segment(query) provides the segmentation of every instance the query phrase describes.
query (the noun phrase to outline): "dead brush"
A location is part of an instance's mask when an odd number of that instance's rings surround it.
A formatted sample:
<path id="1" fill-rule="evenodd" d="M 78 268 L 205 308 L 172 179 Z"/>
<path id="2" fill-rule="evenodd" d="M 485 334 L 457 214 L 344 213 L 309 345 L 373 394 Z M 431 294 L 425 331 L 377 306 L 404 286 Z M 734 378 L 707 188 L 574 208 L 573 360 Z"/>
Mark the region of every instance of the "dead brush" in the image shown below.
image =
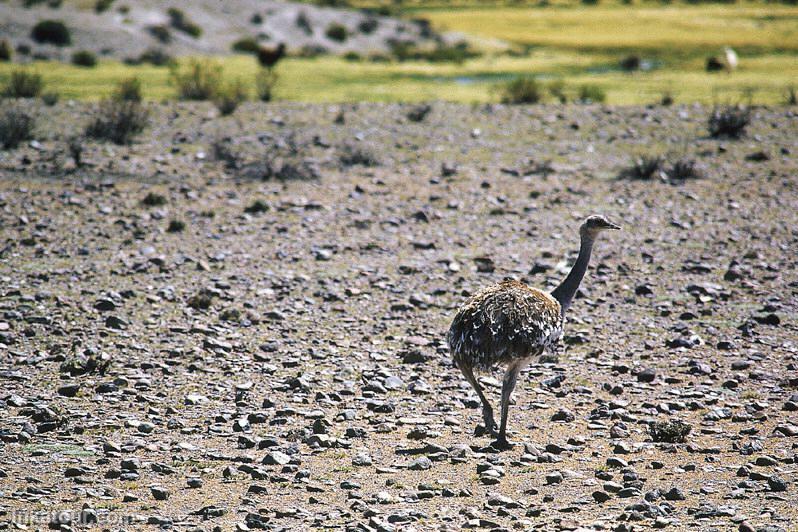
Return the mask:
<path id="1" fill-rule="evenodd" d="M 308 160 L 301 160 L 291 157 L 286 157 L 273 152 L 268 154 L 263 154 L 255 160 L 248 163 L 242 166 L 241 175 L 250 179 L 287 181 L 296 180 L 314 180 L 319 178 L 320 174 L 315 164 Z"/>
<path id="2" fill-rule="evenodd" d="M 412 107 L 406 114 L 407 119 L 412 122 L 417 122 L 415 123 L 423 122 L 426 117 L 432 110 L 432 106 L 428 104 L 424 104 Z"/>
<path id="3" fill-rule="evenodd" d="M 227 169 L 235 171 L 236 175 L 247 179 L 260 180 L 278 180 L 282 181 L 297 180 L 314 180 L 320 178 L 320 172 L 316 164 L 310 159 L 302 156 L 302 148 L 293 134 L 289 134 L 284 137 L 276 139 L 268 144 L 259 146 L 256 157 L 247 157 L 244 152 L 233 150 L 233 141 L 230 137 L 218 138 L 211 143 L 211 152 L 215 160 L 223 162 Z"/>
<path id="4" fill-rule="evenodd" d="M 339 160 L 342 165 L 346 167 L 356 166 L 373 167 L 381 165 L 381 161 L 374 149 L 367 145 L 348 143 L 342 146 L 339 155 Z"/>
<path id="5" fill-rule="evenodd" d="M 672 163 L 665 173 L 670 180 L 675 181 L 682 181 L 692 179 L 701 179 L 705 177 L 705 173 L 703 167 L 694 159 L 687 157 L 681 157 Z"/>
<path id="6" fill-rule="evenodd" d="M 149 112 L 141 103 L 134 101 L 109 99 L 101 102 L 93 118 L 85 130 L 85 136 L 93 139 L 110 141 L 119 145 L 130 144 L 136 136 L 146 128 L 149 122 Z"/>
<path id="7" fill-rule="evenodd" d="M 654 442 L 673 443 L 684 443 L 692 428 L 691 426 L 683 422 L 677 420 L 675 421 L 662 421 L 654 422 L 649 425 L 649 432 Z"/>
<path id="8" fill-rule="evenodd" d="M 239 166 L 238 156 L 233 149 L 233 140 L 229 137 L 217 137 L 210 143 L 210 151 L 213 159 L 220 162 L 224 163 L 224 166 L 229 169 L 237 169 Z"/>
<path id="9" fill-rule="evenodd" d="M 23 142 L 33 138 L 33 133 L 36 123 L 36 119 L 34 115 L 18 105 L 12 103 L 3 105 L 0 109 L 0 145 L 4 149 L 13 149 L 19 146 Z"/>
<path id="10" fill-rule="evenodd" d="M 636 158 L 630 166 L 622 170 L 619 175 L 620 179 L 649 181 L 657 179 L 673 183 L 687 180 L 704 178 L 706 174 L 701 164 L 695 160 L 685 155 L 676 158 L 669 162 L 669 158 L 658 155 L 647 155 Z"/>
<path id="11" fill-rule="evenodd" d="M 665 161 L 664 157 L 658 155 L 654 156 L 645 156 L 637 157 L 630 166 L 622 170 L 619 177 L 623 179 L 642 180 L 650 180 L 664 177 L 664 171 Z"/>
<path id="12" fill-rule="evenodd" d="M 738 139 L 744 136 L 746 129 L 751 122 L 751 111 L 749 107 L 734 105 L 734 106 L 714 107 L 708 119 L 708 127 L 709 133 L 712 138 L 723 138 Z"/>

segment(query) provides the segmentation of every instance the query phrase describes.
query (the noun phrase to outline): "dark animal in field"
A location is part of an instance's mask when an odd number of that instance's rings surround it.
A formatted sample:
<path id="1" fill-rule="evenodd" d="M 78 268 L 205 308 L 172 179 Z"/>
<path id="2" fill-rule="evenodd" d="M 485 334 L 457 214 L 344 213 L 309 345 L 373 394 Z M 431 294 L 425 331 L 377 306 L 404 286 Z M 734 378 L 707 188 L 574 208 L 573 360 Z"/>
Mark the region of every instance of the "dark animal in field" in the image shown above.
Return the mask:
<path id="1" fill-rule="evenodd" d="M 731 47 L 725 47 L 723 51 L 723 57 L 712 56 L 707 59 L 706 66 L 706 71 L 709 72 L 725 71 L 730 73 L 737 69 L 739 62 L 737 53 Z"/>
<path id="2" fill-rule="evenodd" d="M 720 71 L 724 69 L 724 63 L 718 58 L 714 56 L 707 58 L 706 65 L 706 72 L 716 72 Z"/>
<path id="3" fill-rule="evenodd" d="M 260 47 L 257 53 L 258 62 L 263 68 L 272 69 L 285 55 L 286 51 L 286 47 L 284 43 L 280 43 L 275 49 L 263 47 Z"/>
<path id="4" fill-rule="evenodd" d="M 487 431 L 497 438 L 493 446 L 503 450 L 511 446 L 506 437 L 506 429 L 510 397 L 519 373 L 524 366 L 558 341 L 563 331 L 564 317 L 586 272 L 595 240 L 601 231 L 621 228 L 601 216 L 596 215 L 588 217 L 580 228 L 581 245 L 578 257 L 568 276 L 550 294 L 515 280 L 506 280 L 486 288 L 467 300 L 457 313 L 449 329 L 447 339 L 454 362 L 477 393 L 482 404 L 484 427 L 477 427 L 477 436 Z M 496 364 L 506 365 L 507 369 L 503 381 L 501 397 L 501 423 L 497 432 L 492 408 L 474 374 L 474 370 L 488 370 Z"/>

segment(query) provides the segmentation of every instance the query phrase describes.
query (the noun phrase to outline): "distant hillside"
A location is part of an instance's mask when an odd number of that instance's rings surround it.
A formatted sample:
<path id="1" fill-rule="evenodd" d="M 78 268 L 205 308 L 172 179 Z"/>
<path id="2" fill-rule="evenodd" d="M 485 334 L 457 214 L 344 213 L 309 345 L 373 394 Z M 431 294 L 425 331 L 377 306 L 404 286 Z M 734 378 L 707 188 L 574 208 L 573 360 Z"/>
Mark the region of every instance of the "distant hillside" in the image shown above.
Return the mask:
<path id="1" fill-rule="evenodd" d="M 163 2 L 151 0 L 129 0 L 105 1 L 106 9 L 98 14 L 95 1 L 89 0 L 57 1 L 10 0 L 0 3 L 0 37 L 7 39 L 17 51 L 16 58 L 36 57 L 68 60 L 75 50 L 87 50 L 102 56 L 124 59 L 138 56 L 147 50 L 162 49 L 170 55 L 222 54 L 230 53 L 233 43 L 243 38 L 253 38 L 267 47 L 284 41 L 291 53 L 343 53 L 351 51 L 361 53 L 388 51 L 393 41 L 414 42 L 421 46 L 432 45 L 438 38 L 422 23 L 365 13 L 357 10 L 320 7 L 308 4 L 267 0 L 202 0 Z M 38 42 L 32 38 L 32 28 L 42 20 L 56 20 L 65 23 L 71 37 L 71 45 L 63 46 Z"/>

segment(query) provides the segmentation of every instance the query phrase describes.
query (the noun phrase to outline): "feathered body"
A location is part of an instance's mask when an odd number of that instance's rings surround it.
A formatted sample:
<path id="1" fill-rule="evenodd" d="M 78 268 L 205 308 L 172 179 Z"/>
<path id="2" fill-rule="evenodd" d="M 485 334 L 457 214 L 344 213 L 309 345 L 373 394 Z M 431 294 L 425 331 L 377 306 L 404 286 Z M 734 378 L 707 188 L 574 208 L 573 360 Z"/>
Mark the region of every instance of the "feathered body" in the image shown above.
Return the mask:
<path id="1" fill-rule="evenodd" d="M 482 290 L 467 300 L 457 313 L 451 325 L 447 339 L 455 363 L 459 366 L 463 364 L 477 370 L 485 371 L 496 365 L 531 359 L 556 343 L 562 334 L 563 320 L 560 303 L 549 294 L 515 280 L 505 280 Z"/>
<path id="2" fill-rule="evenodd" d="M 467 300 L 457 313 L 449 329 L 447 340 L 455 363 L 479 397 L 483 407 L 484 428 L 478 427 L 477 434 L 488 432 L 497 436 L 493 445 L 505 449 L 511 445 L 505 437 L 510 399 L 520 371 L 530 360 L 555 344 L 562 334 L 565 315 L 587 270 L 593 245 L 598 234 L 605 229 L 621 229 L 602 216 L 593 215 L 587 218 L 580 228 L 580 250 L 577 259 L 566 278 L 549 294 L 514 280 L 506 280 L 486 288 Z M 501 398 L 501 423 L 496 426 L 491 406 L 473 370 L 489 370 L 492 366 L 501 364 L 507 367 L 503 378 Z"/>

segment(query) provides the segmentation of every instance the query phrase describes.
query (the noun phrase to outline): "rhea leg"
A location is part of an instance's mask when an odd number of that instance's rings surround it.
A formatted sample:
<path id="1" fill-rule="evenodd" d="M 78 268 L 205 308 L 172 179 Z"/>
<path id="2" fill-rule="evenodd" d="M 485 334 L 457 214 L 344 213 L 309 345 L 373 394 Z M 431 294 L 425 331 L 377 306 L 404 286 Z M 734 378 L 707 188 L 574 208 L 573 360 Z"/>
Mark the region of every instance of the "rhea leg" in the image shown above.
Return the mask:
<path id="1" fill-rule="evenodd" d="M 485 426 L 484 433 L 478 426 L 475 432 L 478 437 L 486 432 L 488 432 L 495 435 L 496 425 L 493 415 L 493 410 L 484 393 L 479 383 L 475 377 L 471 367 L 465 364 L 458 364 L 458 366 L 465 377 L 476 392 L 482 404 L 483 409 L 482 413 Z"/>
<path id="2" fill-rule="evenodd" d="M 501 395 L 501 422 L 498 436 L 493 445 L 498 448 L 503 449 L 511 448 L 512 444 L 506 439 L 506 430 L 509 408 L 509 404 L 510 398 L 516 384 L 518 375 L 522 367 L 522 363 L 514 363 L 509 366 L 504 376 Z"/>

